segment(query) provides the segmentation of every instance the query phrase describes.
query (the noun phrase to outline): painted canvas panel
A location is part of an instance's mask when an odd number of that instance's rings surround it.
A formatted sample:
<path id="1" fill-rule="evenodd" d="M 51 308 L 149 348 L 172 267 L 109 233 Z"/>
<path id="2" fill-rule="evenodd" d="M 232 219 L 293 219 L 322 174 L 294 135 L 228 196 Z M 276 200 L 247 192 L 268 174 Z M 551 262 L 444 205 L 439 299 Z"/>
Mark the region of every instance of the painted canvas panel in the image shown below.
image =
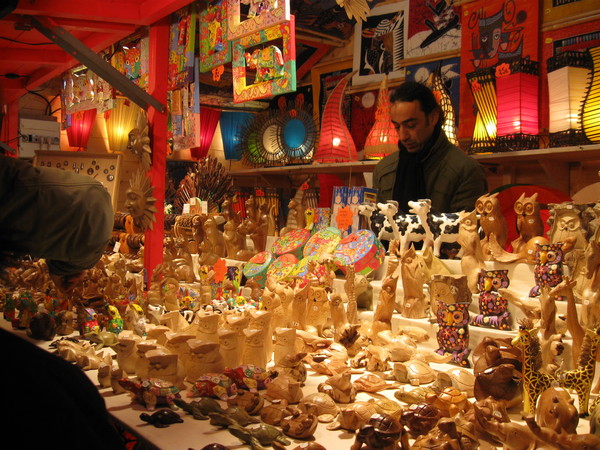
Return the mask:
<path id="1" fill-rule="evenodd" d="M 461 70 L 461 88 L 459 138 L 471 138 L 474 127 L 476 114 L 474 101 L 465 75 L 481 68 L 491 67 L 498 63 L 510 61 L 521 58 L 528 58 L 539 62 L 539 21 L 539 0 L 533 0 L 525 2 L 519 2 L 515 0 L 479 0 L 463 5 L 462 21 Z"/>
<path id="2" fill-rule="evenodd" d="M 290 20 L 290 9 L 289 0 L 228 0 L 228 39 L 232 41 L 242 37 L 274 26 Z"/>
<path id="3" fill-rule="evenodd" d="M 200 94 L 198 82 L 194 82 L 182 86 L 182 87 L 168 91 L 167 103 L 168 109 L 168 128 L 167 137 L 171 150 L 177 151 L 185 149 L 198 147 L 200 144 Z M 199 77 L 199 62 L 196 56 L 194 69 L 196 78 Z"/>
<path id="4" fill-rule="evenodd" d="M 235 103 L 241 103 L 246 101 L 272 97 L 276 95 L 296 91 L 295 31 L 293 15 L 290 21 L 243 37 L 233 42 L 232 72 L 233 80 L 233 94 Z M 254 70 L 254 80 L 247 79 L 248 69 Z"/>
<path id="5" fill-rule="evenodd" d="M 206 72 L 216 67 L 227 63 L 231 61 L 231 43 L 228 39 L 227 23 L 227 0 L 213 0 L 208 3 L 207 8 L 199 13 L 199 40 L 200 72 Z"/>
<path id="6" fill-rule="evenodd" d="M 110 62 L 116 69 L 140 87 L 146 89 L 148 85 L 148 68 L 149 46 L 149 39 L 147 35 L 141 36 L 137 35 L 120 42 L 112 55 Z"/>
<path id="7" fill-rule="evenodd" d="M 77 112 L 95 108 L 99 114 L 114 107 L 115 89 L 108 83 L 84 66 L 78 66 L 76 68 L 66 71 L 62 79 L 61 102 L 65 115 Z"/>
<path id="8" fill-rule="evenodd" d="M 353 69 L 358 72 L 352 78 L 352 85 L 381 82 L 385 74 L 391 79 L 403 77 L 405 72 L 403 62 L 406 57 L 405 49 L 406 45 L 408 22 L 408 0 L 396 3 L 390 4 L 373 8 L 366 21 L 357 23 L 355 27 Z"/>
<path id="9" fill-rule="evenodd" d="M 168 71 L 169 74 L 167 88 L 172 89 L 180 88 L 194 81 L 194 63 L 195 39 L 197 16 L 196 4 L 192 4 L 179 10 L 171 15 Z"/>
<path id="10" fill-rule="evenodd" d="M 461 7 L 454 5 L 454 0 L 442 0 L 436 1 L 422 0 L 414 1 L 410 2 L 410 12 L 406 53 L 406 58 L 416 58 L 441 53 L 459 50 L 461 43 Z"/>

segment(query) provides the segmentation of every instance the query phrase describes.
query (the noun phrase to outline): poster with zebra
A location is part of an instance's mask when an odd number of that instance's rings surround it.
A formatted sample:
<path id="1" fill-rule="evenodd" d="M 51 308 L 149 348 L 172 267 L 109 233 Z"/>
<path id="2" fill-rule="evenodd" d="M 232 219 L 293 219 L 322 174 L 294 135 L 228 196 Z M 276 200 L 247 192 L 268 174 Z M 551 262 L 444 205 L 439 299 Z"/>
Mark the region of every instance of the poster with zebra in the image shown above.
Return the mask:
<path id="1" fill-rule="evenodd" d="M 402 78 L 405 74 L 404 64 L 405 54 L 405 45 L 407 37 L 409 3 L 408 0 L 373 8 L 365 21 L 357 23 L 355 27 L 353 68 L 356 72 L 352 81 L 353 85 L 372 83 L 379 83 L 387 73 L 389 79 Z"/>

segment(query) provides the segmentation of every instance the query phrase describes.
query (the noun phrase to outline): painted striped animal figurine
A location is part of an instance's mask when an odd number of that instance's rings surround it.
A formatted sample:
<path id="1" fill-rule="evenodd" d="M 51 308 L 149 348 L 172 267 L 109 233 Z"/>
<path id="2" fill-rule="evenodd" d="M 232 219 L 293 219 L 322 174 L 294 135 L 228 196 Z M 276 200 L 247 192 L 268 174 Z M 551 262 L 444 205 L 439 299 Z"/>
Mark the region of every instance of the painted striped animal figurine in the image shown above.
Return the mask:
<path id="1" fill-rule="evenodd" d="M 540 342 L 537 333 L 537 329 L 533 329 L 533 322 L 527 318 L 520 321 L 518 333 L 512 340 L 512 345 L 521 349 L 523 357 L 522 373 L 523 395 L 523 416 L 531 415 L 535 415 L 536 402 L 541 393 L 558 382 L 557 378 L 540 371 L 541 365 L 541 359 Z"/>

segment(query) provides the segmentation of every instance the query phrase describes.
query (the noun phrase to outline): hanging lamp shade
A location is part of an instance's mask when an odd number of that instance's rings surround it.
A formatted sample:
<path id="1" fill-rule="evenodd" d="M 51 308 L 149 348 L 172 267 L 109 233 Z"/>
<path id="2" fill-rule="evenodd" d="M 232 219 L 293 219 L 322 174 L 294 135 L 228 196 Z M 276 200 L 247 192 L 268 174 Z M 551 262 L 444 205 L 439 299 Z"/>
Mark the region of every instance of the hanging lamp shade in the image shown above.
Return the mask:
<path id="1" fill-rule="evenodd" d="M 495 71 L 498 103 L 497 151 L 504 151 L 532 149 L 539 147 L 539 120 L 538 116 L 539 82 L 539 62 L 528 59 L 520 59 L 511 62 L 498 64 Z"/>
<path id="2" fill-rule="evenodd" d="M 447 86 L 444 84 L 441 72 L 441 68 L 439 65 L 432 73 L 429 80 L 430 87 L 435 96 L 444 115 L 444 120 L 442 124 L 442 127 L 449 141 L 453 144 L 458 146 L 459 144 L 457 136 L 456 123 L 456 115 Z"/>
<path id="3" fill-rule="evenodd" d="M 585 135 L 590 141 L 596 143 L 600 142 L 600 46 L 588 49 L 592 62 L 592 75 L 584 103 L 582 115 L 582 124 Z"/>
<path id="4" fill-rule="evenodd" d="M 115 107 L 105 112 L 107 137 L 110 151 L 114 152 L 127 150 L 129 132 L 137 126 L 139 116 L 143 110 L 137 105 L 125 97 L 120 97 L 115 100 Z"/>
<path id="5" fill-rule="evenodd" d="M 191 156 L 198 160 L 206 157 L 210 148 L 219 119 L 222 111 L 211 108 L 200 107 L 200 146 L 191 149 Z"/>
<path id="6" fill-rule="evenodd" d="M 244 126 L 247 122 L 251 121 L 253 114 L 245 112 L 230 112 L 222 111 L 220 118 L 220 123 L 225 159 L 228 160 L 236 160 L 238 161 L 242 159 L 242 149 L 239 145 L 241 141 L 241 133 Z"/>
<path id="7" fill-rule="evenodd" d="M 398 150 L 398 143 L 399 137 L 396 129 L 391 119 L 390 109 L 391 107 L 387 85 L 387 75 L 385 75 L 381 83 L 378 95 L 377 108 L 375 115 L 375 122 L 365 141 L 364 150 L 366 159 L 380 159 L 391 153 Z"/>
<path id="8" fill-rule="evenodd" d="M 591 60 L 587 52 L 566 51 L 547 59 L 549 107 L 549 141 L 550 147 L 577 145 L 589 143 L 583 133 L 581 121 L 581 113 L 587 89 L 587 84 L 591 71 Z"/>
<path id="9" fill-rule="evenodd" d="M 77 147 L 79 151 L 86 148 L 97 113 L 96 108 L 82 111 L 78 111 L 69 115 L 70 125 L 66 131 L 67 136 L 70 147 Z"/>
<path id="10" fill-rule="evenodd" d="M 342 106 L 345 89 L 354 72 L 351 72 L 342 79 L 335 87 L 327 100 L 322 116 L 319 144 L 313 161 L 324 163 L 343 162 L 354 161 L 358 158 L 355 144 L 343 117 Z"/>
<path id="11" fill-rule="evenodd" d="M 492 68 L 483 68 L 467 74 L 466 76 L 477 108 L 476 118 L 472 141 L 468 152 L 472 154 L 491 152 L 495 151 L 495 144 L 497 132 L 497 99 L 494 73 Z"/>

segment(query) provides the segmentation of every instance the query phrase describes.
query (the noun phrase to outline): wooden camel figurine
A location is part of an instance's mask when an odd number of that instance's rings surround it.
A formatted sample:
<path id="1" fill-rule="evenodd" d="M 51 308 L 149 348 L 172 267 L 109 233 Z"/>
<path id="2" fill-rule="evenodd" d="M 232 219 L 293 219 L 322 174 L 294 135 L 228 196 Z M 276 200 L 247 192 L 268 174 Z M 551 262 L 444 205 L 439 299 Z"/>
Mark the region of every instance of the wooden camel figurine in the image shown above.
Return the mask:
<path id="1" fill-rule="evenodd" d="M 524 417 L 530 414 L 535 414 L 536 403 L 538 398 L 543 391 L 557 382 L 556 378 L 540 371 L 541 361 L 540 342 L 536 334 L 538 329 L 534 330 L 532 321 L 528 319 L 524 319 L 520 321 L 518 333 L 512 341 L 512 345 L 521 349 L 523 357 L 522 373 L 523 387 L 523 396 L 524 402 L 523 409 Z"/>

